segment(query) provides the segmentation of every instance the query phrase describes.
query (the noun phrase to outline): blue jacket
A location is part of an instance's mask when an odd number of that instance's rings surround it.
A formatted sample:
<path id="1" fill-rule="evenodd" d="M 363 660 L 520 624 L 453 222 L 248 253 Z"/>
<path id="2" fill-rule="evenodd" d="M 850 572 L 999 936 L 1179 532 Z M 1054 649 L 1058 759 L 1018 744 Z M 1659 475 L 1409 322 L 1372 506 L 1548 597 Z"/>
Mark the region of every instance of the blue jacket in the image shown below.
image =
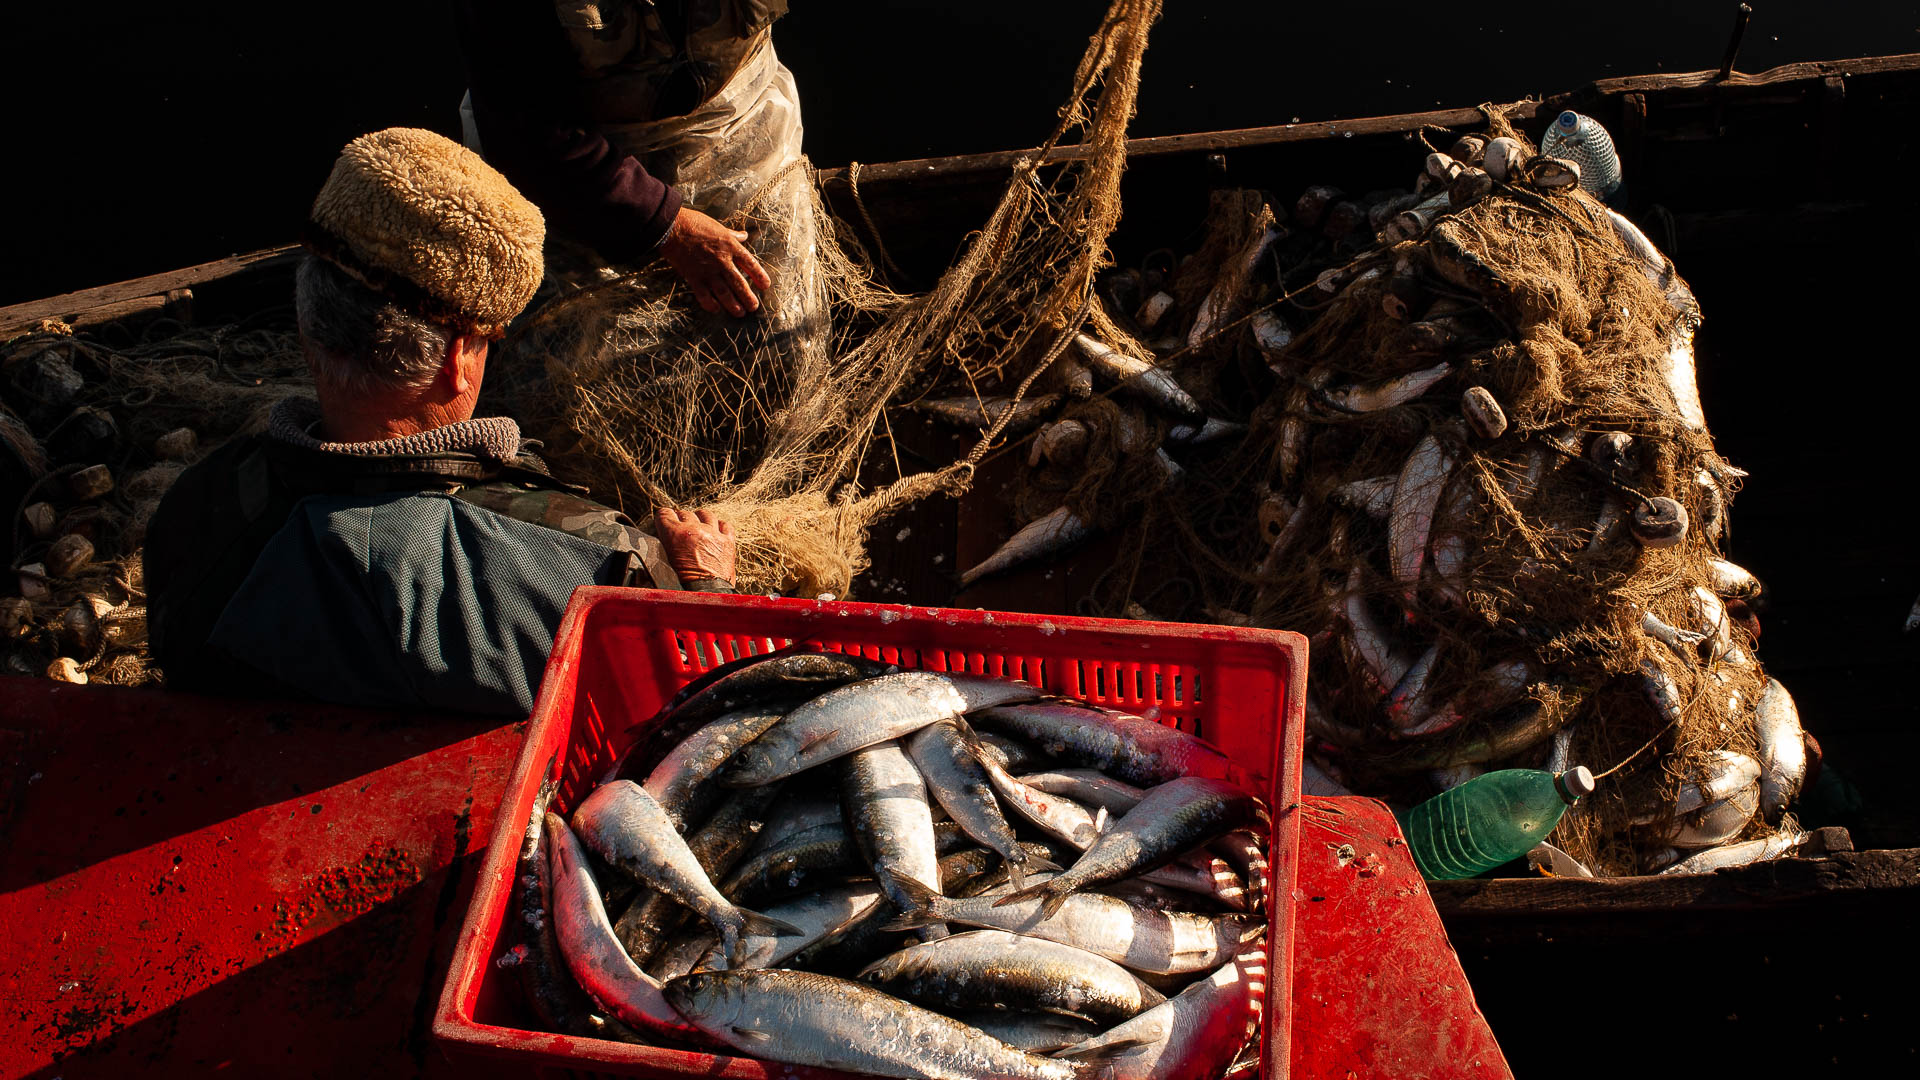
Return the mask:
<path id="1" fill-rule="evenodd" d="M 556 628 L 574 587 L 587 583 L 621 584 L 629 564 L 626 554 L 576 536 L 506 517 L 445 493 L 388 493 L 360 496 L 314 496 L 297 503 L 283 528 L 273 536 L 214 625 L 210 642 L 230 656 L 317 698 L 364 706 L 457 710 L 525 716 L 530 712 Z"/>

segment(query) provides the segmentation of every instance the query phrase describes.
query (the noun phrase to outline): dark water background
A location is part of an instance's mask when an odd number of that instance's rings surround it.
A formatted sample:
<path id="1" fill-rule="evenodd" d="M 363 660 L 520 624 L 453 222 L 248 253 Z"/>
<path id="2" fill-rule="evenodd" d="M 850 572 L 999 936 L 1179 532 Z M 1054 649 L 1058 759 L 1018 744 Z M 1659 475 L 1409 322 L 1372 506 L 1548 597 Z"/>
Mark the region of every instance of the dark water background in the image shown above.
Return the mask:
<path id="1" fill-rule="evenodd" d="M 281 6 L 217 0 L 203 3 L 9 4 L 0 19 L 0 113 L 4 118 L 9 219 L 0 231 L 0 304 L 19 302 L 289 242 L 339 147 L 354 135 L 397 124 L 457 133 L 456 107 L 465 81 L 442 3 L 345 1 Z M 1716 68 L 1724 51 L 1735 5 L 1724 0 L 1622 0 L 1601 4 L 1171 2 L 1150 43 L 1135 133 L 1150 135 L 1412 111 L 1562 91 L 1605 76 Z M 811 157 L 823 166 L 1031 146 L 1048 132 L 1085 41 L 1106 5 L 1098 0 L 1049 0 L 963 4 L 925 0 L 827 3 L 797 0 L 775 38 L 802 91 Z M 1761 0 L 1738 65 L 1749 73 L 1787 62 L 1920 51 L 1920 4 Z"/>

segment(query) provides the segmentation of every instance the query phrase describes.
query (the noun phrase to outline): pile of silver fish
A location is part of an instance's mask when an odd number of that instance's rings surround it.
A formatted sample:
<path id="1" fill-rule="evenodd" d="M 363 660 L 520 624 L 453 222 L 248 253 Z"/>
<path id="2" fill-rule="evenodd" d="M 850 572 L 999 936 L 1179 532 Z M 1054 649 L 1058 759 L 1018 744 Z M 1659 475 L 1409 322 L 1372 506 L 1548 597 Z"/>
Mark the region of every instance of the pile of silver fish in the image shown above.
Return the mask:
<path id="1" fill-rule="evenodd" d="M 1268 807 L 1228 778 L 1228 759 L 1205 741 L 1150 720 L 1049 697 L 1024 682 L 899 668 L 854 656 L 797 646 L 719 666 L 680 692 L 565 819 L 556 812 L 553 764 L 527 824 L 499 966 L 517 971 L 530 1008 L 548 1030 L 891 1077 L 1026 1078 L 1218 1076 L 1253 1063 L 1264 990 Z"/>
<path id="2" fill-rule="evenodd" d="M 1604 823 L 1585 805 L 1568 820 L 1611 860 L 1602 873 L 1690 872 L 1780 856 L 1806 839 L 1788 812 L 1806 775 L 1809 748 L 1790 694 L 1753 657 L 1761 583 L 1724 556 L 1729 503 L 1743 473 L 1712 452 L 1696 383 L 1693 341 L 1701 310 L 1672 262 L 1634 222 L 1583 192 L 1579 163 L 1541 154 L 1525 139 L 1488 133 L 1428 155 L 1412 186 L 1355 197 L 1328 186 L 1309 187 L 1285 214 L 1251 191 L 1244 237 L 1222 257 L 1111 272 L 1098 288 L 1107 337 L 1090 320 L 1031 399 L 921 402 L 949 422 L 986 424 L 1013 409 L 1009 431 L 1028 431 L 1029 491 L 1066 493 L 960 578 L 962 585 L 1070 548 L 1098 530 L 1083 507 L 1096 506 L 1113 529 L 1135 529 L 1160 490 L 1164 517 L 1192 516 L 1196 490 L 1259 509 L 1240 536 L 1184 561 L 1160 553 L 1143 590 L 1184 572 L 1205 582 L 1185 598 L 1097 597 L 1098 604 L 1134 617 L 1274 626 L 1313 634 L 1308 790 L 1420 800 L 1493 768 L 1557 767 L 1667 733 L 1665 748 L 1612 781 Z M 1519 334 L 1512 279 L 1483 259 L 1485 227 L 1529 216 L 1571 233 L 1578 250 L 1652 286 L 1644 311 L 1663 347 L 1627 405 L 1576 399 L 1549 408 L 1499 397 Z M 1486 618 L 1473 593 L 1493 576 L 1528 606 L 1536 594 L 1581 621 L 1548 628 Z M 1084 496 L 1094 448 L 1122 460 L 1128 481 Z M 1608 640 L 1606 661 L 1570 666 L 1560 632 Z M 1609 574 L 1643 583 L 1629 604 L 1593 585 Z M 1350 456 L 1358 445 L 1396 449 L 1363 474 Z M 1353 313 L 1354 341 L 1327 332 L 1328 310 Z M 1187 538 L 1219 528 L 1203 518 L 1188 525 Z M 1534 548 L 1514 557 L 1520 528 Z"/>

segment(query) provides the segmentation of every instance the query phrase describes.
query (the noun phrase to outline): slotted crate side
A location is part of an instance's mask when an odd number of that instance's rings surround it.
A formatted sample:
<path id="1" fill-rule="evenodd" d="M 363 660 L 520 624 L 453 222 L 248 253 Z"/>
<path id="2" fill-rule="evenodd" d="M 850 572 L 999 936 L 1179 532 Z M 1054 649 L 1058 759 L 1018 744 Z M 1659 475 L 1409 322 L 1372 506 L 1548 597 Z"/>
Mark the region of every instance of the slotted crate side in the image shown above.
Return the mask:
<path id="1" fill-rule="evenodd" d="M 1257 688 L 1272 697 L 1284 686 L 1285 678 L 1271 678 L 1231 656 L 1238 643 L 1226 637 L 1189 638 L 1199 628 L 1175 624 L 1125 623 L 1127 629 L 1165 635 L 1144 640 L 1138 633 L 1111 637 L 1113 653 L 1090 655 L 1083 634 L 1102 621 L 896 606 L 783 601 L 798 608 L 778 609 L 812 622 L 799 628 L 800 636 L 834 650 L 858 654 L 911 668 L 1023 679 L 1053 693 L 1174 722 L 1184 730 L 1195 731 L 1207 688 L 1201 667 L 1232 665 L 1240 694 Z M 695 631 L 653 626 L 615 610 L 592 612 L 585 661 L 589 670 L 615 672 L 622 661 L 642 653 L 650 659 L 652 675 L 637 681 L 630 666 L 615 673 L 616 683 L 595 682 L 596 703 L 604 713 L 618 707 L 637 719 L 651 715 L 673 690 L 714 667 L 747 654 L 763 654 L 791 643 L 796 637 L 768 634 L 762 607 L 741 610 L 707 607 L 714 622 Z M 863 615 L 869 634 L 849 634 L 835 621 Z M 1269 665 L 1271 652 L 1263 647 L 1250 659 Z M 1128 652 L 1152 652 L 1152 660 L 1124 658 Z"/>
<path id="2" fill-rule="evenodd" d="M 1269 972 L 1291 971 L 1291 905 L 1277 902 L 1291 893 L 1298 844 L 1291 807 L 1297 802 L 1302 707 L 1296 681 L 1305 677 L 1305 643 L 1298 635 L 1214 627 L 586 587 L 577 591 L 561 626 L 496 834 L 488 851 L 434 1029 L 450 1046 L 606 1076 L 839 1077 L 841 1073 L 769 1065 L 752 1060 L 527 1032 L 517 983 L 493 964 L 506 911 L 514 860 L 539 782 L 556 757 L 562 764 L 554 809 L 564 814 L 581 800 L 671 695 L 704 672 L 742 656 L 766 654 L 799 640 L 916 669 L 1021 678 L 1055 694 L 1132 711 L 1203 735 L 1229 755 L 1237 780 L 1266 795 L 1276 812 L 1270 841 Z M 1265 1028 L 1269 1077 L 1284 1076 L 1287 1034 L 1284 1020 Z M 1285 1018 L 1288 980 L 1276 976 L 1265 1008 Z"/>

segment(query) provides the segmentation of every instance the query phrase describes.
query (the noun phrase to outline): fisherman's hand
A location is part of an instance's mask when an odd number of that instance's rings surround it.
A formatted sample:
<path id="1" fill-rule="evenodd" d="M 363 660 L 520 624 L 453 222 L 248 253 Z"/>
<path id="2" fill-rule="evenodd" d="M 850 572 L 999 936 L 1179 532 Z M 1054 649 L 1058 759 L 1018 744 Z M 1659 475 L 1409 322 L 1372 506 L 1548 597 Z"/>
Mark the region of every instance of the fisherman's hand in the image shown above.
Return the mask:
<path id="1" fill-rule="evenodd" d="M 736 551 L 733 525 L 707 510 L 687 511 L 661 507 L 656 512 L 657 533 L 667 553 L 668 563 L 690 591 L 731 591 L 735 575 Z"/>
<path id="2" fill-rule="evenodd" d="M 758 309 L 759 302 L 756 290 L 763 291 L 771 285 L 770 277 L 744 244 L 749 234 L 729 228 L 708 215 L 683 205 L 659 248 L 662 254 L 687 283 L 700 307 L 711 314 L 723 312 L 738 317 Z"/>

